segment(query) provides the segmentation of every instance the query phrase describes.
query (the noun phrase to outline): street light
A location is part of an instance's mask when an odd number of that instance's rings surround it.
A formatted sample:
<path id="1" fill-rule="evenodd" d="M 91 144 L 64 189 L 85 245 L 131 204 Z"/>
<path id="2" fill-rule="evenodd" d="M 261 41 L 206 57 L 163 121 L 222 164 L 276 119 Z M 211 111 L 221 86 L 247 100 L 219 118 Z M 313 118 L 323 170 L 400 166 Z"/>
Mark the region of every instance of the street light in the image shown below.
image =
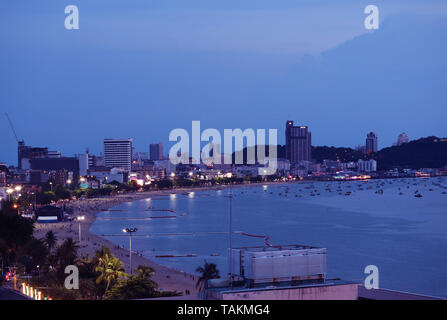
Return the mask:
<path id="1" fill-rule="evenodd" d="M 21 186 L 16 186 L 14 189 L 18 192 L 20 192 L 22 188 Z"/>
<path id="2" fill-rule="evenodd" d="M 79 243 L 81 243 L 82 239 L 81 228 L 81 221 L 85 220 L 85 216 L 78 216 L 76 219 L 79 223 L 78 235 L 79 239 Z"/>
<path id="3" fill-rule="evenodd" d="M 51 182 L 49 182 L 51 190 L 52 192 L 52 187 L 53 183 Z"/>
<path id="4" fill-rule="evenodd" d="M 233 195 L 232 184 L 230 181 L 229 194 L 227 197 L 229 198 L 229 260 L 228 258 L 229 266 L 229 271 L 228 275 L 230 283 L 230 289 L 233 290 L 232 266 L 233 262 L 232 261 L 232 238 L 233 230 L 232 232 L 233 226 Z M 230 175 L 231 178 L 231 173 L 230 173 L 226 176 Z"/>
<path id="5" fill-rule="evenodd" d="M 124 228 L 123 231 L 124 232 L 129 234 L 129 248 L 130 266 L 130 274 L 132 274 L 132 233 L 134 233 L 138 231 L 138 229 L 136 228 Z"/>
<path id="6" fill-rule="evenodd" d="M 9 201 L 11 201 L 11 192 L 12 194 L 14 190 L 9 188 L 9 189 L 6 190 L 7 193 L 9 198 Z"/>

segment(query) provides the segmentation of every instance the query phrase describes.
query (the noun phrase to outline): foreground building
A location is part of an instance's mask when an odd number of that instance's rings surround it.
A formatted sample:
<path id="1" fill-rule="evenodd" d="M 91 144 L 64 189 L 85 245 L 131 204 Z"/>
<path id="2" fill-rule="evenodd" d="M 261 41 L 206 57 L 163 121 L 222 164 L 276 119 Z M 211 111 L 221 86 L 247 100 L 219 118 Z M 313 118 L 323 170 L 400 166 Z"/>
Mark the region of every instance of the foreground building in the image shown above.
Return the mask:
<path id="1" fill-rule="evenodd" d="M 326 258 L 326 249 L 309 246 L 297 245 L 251 247 L 231 249 L 230 257 L 230 273 L 234 280 L 231 286 L 229 280 L 214 279 L 209 281 L 205 293 L 204 299 L 231 300 L 358 300 L 358 284 L 351 282 L 335 279 L 327 279 Z"/>

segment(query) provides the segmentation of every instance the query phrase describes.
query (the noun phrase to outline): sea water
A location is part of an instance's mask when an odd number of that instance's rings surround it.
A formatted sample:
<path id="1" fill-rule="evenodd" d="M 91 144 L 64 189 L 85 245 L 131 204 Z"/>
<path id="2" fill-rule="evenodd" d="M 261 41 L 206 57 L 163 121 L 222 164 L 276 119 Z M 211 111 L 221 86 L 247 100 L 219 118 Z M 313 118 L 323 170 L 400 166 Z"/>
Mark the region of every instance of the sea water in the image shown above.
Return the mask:
<path id="1" fill-rule="evenodd" d="M 447 297 L 447 177 L 434 178 L 392 179 L 361 181 L 323 182 L 305 182 L 232 188 L 233 198 L 233 247 L 264 246 L 267 242 L 272 245 L 291 244 L 302 244 L 327 248 L 328 277 L 363 282 L 365 278 L 364 270 L 367 265 L 376 265 L 379 270 L 379 287 L 438 296 Z M 178 194 L 165 193 L 146 199 L 122 204 L 109 211 L 99 213 L 90 231 L 100 235 L 109 234 L 105 237 L 118 245 L 128 248 L 130 239 L 121 232 L 124 227 L 137 227 L 138 231 L 132 239 L 132 249 L 157 263 L 195 274 L 195 269 L 206 261 L 216 263 L 221 275 L 225 277 L 228 271 L 227 252 L 229 245 L 229 188 L 219 190 L 186 192 Z M 259 236 L 253 237 L 244 235 L 239 232 Z M 415 197 L 418 193 L 423 197 Z"/>

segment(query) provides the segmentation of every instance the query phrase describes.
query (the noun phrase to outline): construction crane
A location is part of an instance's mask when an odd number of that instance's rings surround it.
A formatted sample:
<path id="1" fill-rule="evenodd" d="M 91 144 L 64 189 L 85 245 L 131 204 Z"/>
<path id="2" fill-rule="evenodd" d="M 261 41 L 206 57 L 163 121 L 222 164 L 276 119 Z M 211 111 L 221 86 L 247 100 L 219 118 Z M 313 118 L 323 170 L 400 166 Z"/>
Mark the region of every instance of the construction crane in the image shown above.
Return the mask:
<path id="1" fill-rule="evenodd" d="M 19 144 L 19 140 L 18 138 L 15 130 L 11 120 L 8 114 L 9 113 L 5 113 L 5 114 L 7 118 L 12 131 L 18 144 Z"/>

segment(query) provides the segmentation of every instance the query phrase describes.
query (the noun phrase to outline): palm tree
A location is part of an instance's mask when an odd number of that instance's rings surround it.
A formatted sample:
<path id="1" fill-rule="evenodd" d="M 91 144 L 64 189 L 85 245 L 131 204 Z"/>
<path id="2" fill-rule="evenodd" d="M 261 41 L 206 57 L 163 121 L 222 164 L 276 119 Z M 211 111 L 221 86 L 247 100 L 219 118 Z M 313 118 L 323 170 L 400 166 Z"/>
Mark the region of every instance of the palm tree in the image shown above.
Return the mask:
<path id="1" fill-rule="evenodd" d="M 93 260 L 99 260 L 99 258 L 104 257 L 108 254 L 108 255 L 112 255 L 112 253 L 111 249 L 105 246 L 103 246 L 103 247 L 95 252 Z"/>
<path id="2" fill-rule="evenodd" d="M 57 239 L 54 233 L 51 230 L 47 232 L 45 236 L 45 240 L 44 240 L 50 252 L 51 252 L 52 248 L 56 245 Z"/>
<path id="3" fill-rule="evenodd" d="M 96 280 L 97 285 L 102 282 L 106 282 L 106 287 L 105 291 L 107 292 L 110 286 L 117 282 L 117 279 L 124 278 L 128 275 L 124 271 L 123 264 L 120 260 L 112 255 L 105 254 L 105 256 L 99 258 L 98 264 L 95 270 L 100 273 L 99 277 Z"/>
<path id="4" fill-rule="evenodd" d="M 75 241 L 71 238 L 67 238 L 59 247 L 57 250 L 57 255 L 60 261 L 64 262 L 66 265 L 70 265 L 74 264 L 77 257 L 77 251 L 79 247 Z"/>
<path id="5" fill-rule="evenodd" d="M 141 265 L 136 269 L 137 273 L 136 278 L 141 279 L 145 279 L 143 280 L 149 279 L 155 274 L 155 270 L 153 268 L 146 266 Z"/>
<path id="6" fill-rule="evenodd" d="M 139 266 L 136 270 L 138 275 L 130 275 L 124 280 L 118 280 L 116 285 L 107 292 L 104 299 L 121 299 L 137 299 L 150 298 L 156 296 L 156 290 L 158 286 L 156 282 L 151 279 L 151 276 L 155 273 L 153 268 L 146 266 Z"/>
<path id="7" fill-rule="evenodd" d="M 207 282 L 209 279 L 213 279 L 220 278 L 219 271 L 214 263 L 208 263 L 205 259 L 205 263 L 204 267 L 198 267 L 196 268 L 196 272 L 200 273 L 200 277 L 198 279 L 196 284 L 196 288 L 200 288 L 200 292 L 201 291 L 205 288 L 207 288 Z"/>
<path id="8" fill-rule="evenodd" d="M 75 241 L 71 238 L 67 238 L 57 249 L 56 254 L 58 265 L 58 277 L 60 280 L 65 278 L 65 268 L 69 265 L 74 265 L 77 258 L 77 251 L 79 247 Z"/>

